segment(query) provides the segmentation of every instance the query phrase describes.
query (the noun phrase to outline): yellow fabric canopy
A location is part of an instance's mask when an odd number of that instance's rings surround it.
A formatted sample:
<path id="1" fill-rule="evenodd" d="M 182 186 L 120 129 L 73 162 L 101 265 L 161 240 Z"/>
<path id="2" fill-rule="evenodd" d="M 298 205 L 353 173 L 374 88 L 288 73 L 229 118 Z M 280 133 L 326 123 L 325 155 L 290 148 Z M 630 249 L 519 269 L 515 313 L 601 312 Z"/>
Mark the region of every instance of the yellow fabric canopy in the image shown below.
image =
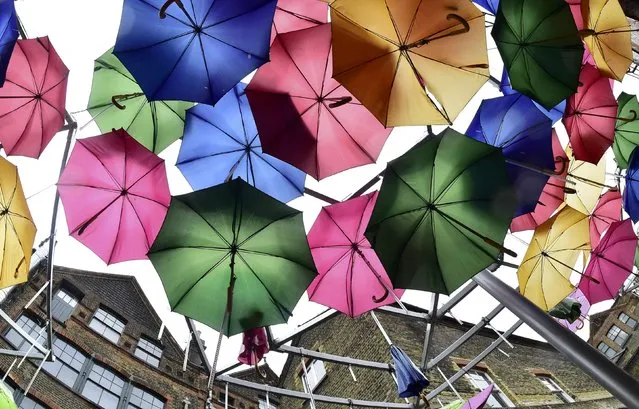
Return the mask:
<path id="1" fill-rule="evenodd" d="M 568 174 L 566 178 L 570 183 L 565 184 L 567 189 L 574 189 L 577 193 L 565 193 L 565 201 L 567 205 L 580 212 L 586 215 L 590 215 L 596 206 L 603 188 L 605 179 L 605 155 L 597 165 L 582 161 L 576 160 L 573 155 L 572 150 L 569 145 L 566 149 L 566 153 L 569 159 Z"/>

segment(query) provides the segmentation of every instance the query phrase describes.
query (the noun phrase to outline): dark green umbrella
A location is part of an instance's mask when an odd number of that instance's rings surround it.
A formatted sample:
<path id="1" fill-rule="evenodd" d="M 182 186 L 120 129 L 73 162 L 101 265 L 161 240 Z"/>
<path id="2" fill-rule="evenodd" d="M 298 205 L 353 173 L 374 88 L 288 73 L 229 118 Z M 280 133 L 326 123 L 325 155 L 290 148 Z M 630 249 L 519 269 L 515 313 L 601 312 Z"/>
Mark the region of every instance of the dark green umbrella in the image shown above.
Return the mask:
<path id="1" fill-rule="evenodd" d="M 637 114 L 639 113 L 639 102 L 636 96 L 627 94 L 622 92 L 618 98 L 618 106 L 617 119 L 615 129 L 615 134 L 613 146 L 613 150 L 618 167 L 625 170 L 628 166 L 628 162 L 630 155 L 635 147 L 639 145 L 639 122 Z"/>
<path id="2" fill-rule="evenodd" d="M 414 289 L 449 294 L 481 270 L 495 262 L 501 252 L 513 253 L 501 247 L 516 208 L 515 192 L 510 183 L 505 161 L 500 149 L 471 139 L 449 128 L 439 135 L 421 142 L 399 158 L 389 163 L 384 175 L 382 186 L 365 235 L 371 242 L 393 283 L 397 288 Z"/>
<path id="3" fill-rule="evenodd" d="M 87 110 L 93 117 L 96 123 L 102 132 L 109 132 L 113 129 L 123 128 L 135 139 L 151 151 L 159 153 L 182 136 L 184 128 L 185 112 L 194 103 L 178 101 L 157 101 L 149 102 L 133 77 L 112 52 L 112 48 L 95 61 L 92 87 Z"/>
<path id="4" fill-rule="evenodd" d="M 225 314 L 228 319 L 221 332 L 229 336 L 254 328 L 286 322 L 299 299 L 317 273 L 307 241 L 302 219 L 302 213 L 272 198 L 239 179 L 231 181 L 211 188 L 173 197 L 164 223 L 148 255 L 162 281 L 172 310 L 192 318 L 217 330 L 221 328 Z"/>
<path id="5" fill-rule="evenodd" d="M 535 100 L 546 108 L 550 109 L 577 91 L 579 75 L 584 51 L 582 42 L 568 4 L 565 0 L 501 0 L 493 28 L 492 34 L 505 65 L 513 88 Z"/>
<path id="6" fill-rule="evenodd" d="M 566 298 L 563 300 L 549 311 L 549 315 L 559 319 L 566 320 L 573 324 L 581 315 L 581 303 L 578 301 L 571 298 Z"/>

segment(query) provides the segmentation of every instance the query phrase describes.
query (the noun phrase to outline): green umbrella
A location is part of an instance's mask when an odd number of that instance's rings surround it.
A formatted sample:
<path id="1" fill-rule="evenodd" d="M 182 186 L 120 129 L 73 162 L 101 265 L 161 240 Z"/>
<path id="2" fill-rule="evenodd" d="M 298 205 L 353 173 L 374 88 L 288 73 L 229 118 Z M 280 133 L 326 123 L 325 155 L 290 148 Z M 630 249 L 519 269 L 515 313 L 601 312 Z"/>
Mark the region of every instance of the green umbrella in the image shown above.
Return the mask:
<path id="1" fill-rule="evenodd" d="M 17 409 L 17 406 L 14 400 L 13 395 L 11 391 L 4 382 L 0 382 L 0 409 Z"/>
<path id="2" fill-rule="evenodd" d="M 622 92 L 618 98 L 618 109 L 617 118 L 615 129 L 615 136 L 613 146 L 613 150 L 618 167 L 622 169 L 627 168 L 630 155 L 636 146 L 639 145 L 639 120 L 637 120 L 637 113 L 639 113 L 639 102 L 636 96 L 627 94 Z"/>
<path id="3" fill-rule="evenodd" d="M 581 304 L 579 301 L 569 298 L 563 300 L 549 311 L 549 315 L 550 315 L 556 318 L 566 320 L 572 323 L 579 319 L 581 315 Z"/>
<path id="4" fill-rule="evenodd" d="M 460 399 L 453 401 L 442 407 L 439 409 L 459 409 L 464 405 L 465 401 Z"/>
<path id="5" fill-rule="evenodd" d="M 246 330 L 286 322 L 300 297 L 317 274 L 307 241 L 302 219 L 302 213 L 261 192 L 239 178 L 226 183 L 184 195 L 173 197 L 164 223 L 148 255 L 160 277 L 173 310 L 231 336 Z"/>
<path id="6" fill-rule="evenodd" d="M 584 48 L 568 4 L 565 0 L 501 0 L 493 28 L 492 34 L 505 65 L 513 88 L 535 100 L 546 108 L 550 109 L 577 91 Z"/>
<path id="7" fill-rule="evenodd" d="M 93 82 L 87 110 L 92 116 L 102 132 L 108 132 L 114 129 L 124 128 L 134 138 L 150 150 L 156 153 L 160 152 L 182 136 L 184 128 L 185 116 L 185 110 L 195 105 L 189 102 L 173 101 L 157 101 L 149 102 L 133 77 L 112 52 L 112 48 L 95 61 Z"/>
<path id="8" fill-rule="evenodd" d="M 389 163 L 384 175 L 382 186 L 367 229 L 366 234 L 396 288 L 413 289 L 449 294 L 481 270 L 495 262 L 502 251 L 514 254 L 501 246 L 516 208 L 515 192 L 510 183 L 505 161 L 500 149 L 476 141 L 448 128 L 438 136 L 422 141 L 401 157 Z"/>

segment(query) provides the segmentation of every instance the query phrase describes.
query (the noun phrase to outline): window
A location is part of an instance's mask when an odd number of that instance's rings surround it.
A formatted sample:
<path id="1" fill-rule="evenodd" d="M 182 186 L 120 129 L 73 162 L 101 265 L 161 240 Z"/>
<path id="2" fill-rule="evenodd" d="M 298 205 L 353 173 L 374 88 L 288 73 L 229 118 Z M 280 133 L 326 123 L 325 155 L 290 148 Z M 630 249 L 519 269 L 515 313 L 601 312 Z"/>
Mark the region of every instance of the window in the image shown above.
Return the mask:
<path id="1" fill-rule="evenodd" d="M 486 372 L 479 370 L 470 370 L 466 375 L 471 384 L 478 390 L 483 390 L 491 384 L 494 385 L 493 391 L 487 401 L 485 407 L 490 408 L 514 407 L 514 405 L 492 380 Z"/>
<path id="2" fill-rule="evenodd" d="M 623 346 L 626 342 L 629 336 L 629 334 L 621 329 L 617 325 L 613 325 L 610 329 L 607 334 L 607 337 L 613 341 L 615 343 L 621 346 Z"/>
<path id="3" fill-rule="evenodd" d="M 566 403 L 571 403 L 575 401 L 549 376 L 543 375 L 537 375 L 537 379 L 545 386 L 563 402 Z"/>
<path id="4" fill-rule="evenodd" d="M 27 396 L 24 396 L 19 406 L 19 409 L 45 409 L 45 407 L 33 400 Z"/>
<path id="5" fill-rule="evenodd" d="M 314 360 L 310 362 L 312 363 L 306 365 L 306 374 L 302 371 L 301 377 L 303 382 L 304 390 L 307 392 L 311 392 L 315 390 L 319 383 L 323 380 L 326 375 L 326 371 L 323 362 L 320 360 Z"/>
<path id="6" fill-rule="evenodd" d="M 14 401 L 18 406 L 18 409 L 47 409 L 46 407 L 29 397 L 24 395 L 24 391 L 19 388 L 15 388 L 14 385 L 10 384 L 9 382 L 5 382 L 4 385 L 12 394 Z"/>
<path id="7" fill-rule="evenodd" d="M 117 409 L 124 385 L 124 380 L 107 369 L 97 364 L 94 364 L 88 379 L 82 391 L 82 395 L 99 406 L 105 409 Z"/>
<path id="8" fill-rule="evenodd" d="M 155 367 L 158 367 L 159 365 L 162 354 L 162 348 L 153 343 L 146 339 L 141 338 L 138 342 L 134 355 L 142 360 Z"/>
<path id="9" fill-rule="evenodd" d="M 72 389 L 88 357 L 71 345 L 61 339 L 57 338 L 53 344 L 53 351 L 56 358 L 57 358 L 55 362 L 46 362 L 43 367 L 44 370 Z"/>
<path id="10" fill-rule="evenodd" d="M 138 387 L 134 386 L 131 391 L 131 394 L 127 408 L 128 409 L 164 409 L 165 401 L 151 393 Z"/>
<path id="11" fill-rule="evenodd" d="M 99 308 L 94 315 L 94 316 L 89 325 L 94 330 L 112 342 L 117 344 L 125 325 L 124 322 L 117 318 L 115 316 L 101 308 Z"/>
<path id="12" fill-rule="evenodd" d="M 635 329 L 637 324 L 637 321 L 626 314 L 622 312 L 619 316 L 619 320 L 629 326 L 630 328 Z"/>
<path id="13" fill-rule="evenodd" d="M 51 312 L 53 318 L 61 322 L 65 322 L 72 314 L 74 310 L 77 305 L 77 299 L 69 294 L 65 291 L 63 289 L 59 289 L 54 297 L 53 296 L 51 307 L 52 308 Z"/>
<path id="14" fill-rule="evenodd" d="M 612 359 L 617 353 L 615 350 L 605 343 L 604 342 L 600 342 L 597 347 L 599 351 L 600 351 L 610 359 Z"/>
<path id="15" fill-rule="evenodd" d="M 41 344 L 44 342 L 44 332 L 40 333 L 43 328 L 36 321 L 25 315 L 21 315 L 16 322 L 18 326 L 24 330 L 30 336 Z M 29 341 L 22 337 L 15 329 L 11 328 L 6 335 L 6 340 L 17 349 L 24 351 L 29 349 L 31 345 Z"/>

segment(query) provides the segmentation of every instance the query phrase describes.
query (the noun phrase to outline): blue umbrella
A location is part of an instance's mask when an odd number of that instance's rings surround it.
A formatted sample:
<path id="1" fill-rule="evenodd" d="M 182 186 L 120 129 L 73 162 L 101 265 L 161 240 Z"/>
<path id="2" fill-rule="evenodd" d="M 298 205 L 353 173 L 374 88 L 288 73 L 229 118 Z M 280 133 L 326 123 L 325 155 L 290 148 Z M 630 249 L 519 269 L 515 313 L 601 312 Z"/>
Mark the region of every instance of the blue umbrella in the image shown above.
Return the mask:
<path id="1" fill-rule="evenodd" d="M 19 35 L 17 17 L 14 4 L 14 0 L 0 0 L 0 87 L 4 84 L 6 72 L 12 52 Z"/>
<path id="2" fill-rule="evenodd" d="M 494 15 L 498 12 L 497 11 L 499 4 L 499 0 L 473 0 L 474 3 L 482 7 L 490 13 L 490 14 Z"/>
<path id="3" fill-rule="evenodd" d="M 419 396 L 423 389 L 427 387 L 430 382 L 411 360 L 404 351 L 395 345 L 391 345 L 391 355 L 394 362 L 395 372 L 397 379 L 398 393 L 399 397 L 405 398 L 415 396 Z"/>
<path id="4" fill-rule="evenodd" d="M 240 82 L 213 107 L 206 105 L 199 105 L 187 110 L 184 136 L 177 162 L 177 166 L 193 188 L 197 190 L 217 185 L 228 179 L 238 177 L 280 201 L 287 202 L 302 195 L 304 190 L 305 174 L 296 168 L 263 152 L 245 91 L 246 85 Z"/>
<path id="5" fill-rule="evenodd" d="M 625 180 L 625 189 L 623 192 L 623 205 L 624 209 L 629 215 L 633 222 L 636 223 L 639 221 L 639 155 L 638 150 L 636 147 L 632 152 L 629 159 Z"/>
<path id="6" fill-rule="evenodd" d="M 144 92 L 148 100 L 178 100 L 214 104 L 244 77 L 268 61 L 271 27 L 277 0 L 214 0 L 184 1 L 185 7 L 181 0 L 125 0 L 114 53 L 132 74 Z"/>
<path id="7" fill-rule="evenodd" d="M 554 170 L 555 164 L 552 149 L 552 125 L 550 120 L 541 112 L 537 109 L 530 99 L 520 94 L 514 94 L 491 99 L 487 99 L 482 102 L 475 117 L 471 123 L 466 133 L 470 137 L 474 139 L 502 149 L 504 155 L 507 159 L 509 175 L 516 189 L 518 204 L 515 216 L 532 212 L 535 208 L 540 195 L 548 179 L 548 175 L 544 174 L 545 170 Z"/>
<path id="8" fill-rule="evenodd" d="M 553 125 L 557 122 L 562 119 L 566 106 L 566 100 L 562 101 L 554 107 L 548 110 L 533 100 L 531 99 L 535 106 L 551 120 Z M 512 87 L 506 70 L 504 68 L 502 75 L 500 86 L 500 91 L 505 95 L 509 95 L 516 94 L 523 95 L 513 89 Z"/>

